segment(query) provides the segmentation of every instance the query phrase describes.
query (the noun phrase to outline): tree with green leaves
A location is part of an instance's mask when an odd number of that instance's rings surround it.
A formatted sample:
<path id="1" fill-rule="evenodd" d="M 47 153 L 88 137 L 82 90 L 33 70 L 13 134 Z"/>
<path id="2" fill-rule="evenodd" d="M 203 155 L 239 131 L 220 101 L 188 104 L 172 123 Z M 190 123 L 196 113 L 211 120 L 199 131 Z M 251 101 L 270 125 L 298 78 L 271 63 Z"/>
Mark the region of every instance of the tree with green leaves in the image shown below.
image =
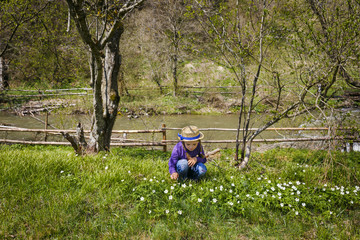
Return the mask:
<path id="1" fill-rule="evenodd" d="M 89 50 L 90 60 L 91 84 L 93 91 L 93 104 L 94 108 L 92 117 L 90 139 L 88 144 L 83 137 L 80 129 L 77 138 L 68 134 L 63 134 L 72 144 L 75 150 L 81 154 L 85 152 L 97 152 L 107 150 L 110 148 L 111 133 L 117 116 L 119 103 L 120 99 L 118 91 L 118 76 L 121 63 L 121 56 L 119 50 L 120 39 L 124 31 L 123 20 L 145 0 L 95 0 L 91 1 L 79 0 L 66 0 L 69 8 L 71 18 L 74 22 L 82 40 Z"/>

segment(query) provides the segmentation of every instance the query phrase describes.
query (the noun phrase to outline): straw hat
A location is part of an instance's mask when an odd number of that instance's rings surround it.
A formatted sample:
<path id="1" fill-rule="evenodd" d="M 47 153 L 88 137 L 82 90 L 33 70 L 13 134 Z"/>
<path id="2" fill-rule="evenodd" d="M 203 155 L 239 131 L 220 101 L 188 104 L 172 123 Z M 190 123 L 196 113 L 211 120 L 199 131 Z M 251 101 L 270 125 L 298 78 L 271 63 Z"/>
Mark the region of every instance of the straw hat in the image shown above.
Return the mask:
<path id="1" fill-rule="evenodd" d="M 182 129 L 181 134 L 178 133 L 178 139 L 182 141 L 195 141 L 203 139 L 204 135 L 203 133 L 199 131 L 199 129 L 195 126 L 187 126 Z"/>

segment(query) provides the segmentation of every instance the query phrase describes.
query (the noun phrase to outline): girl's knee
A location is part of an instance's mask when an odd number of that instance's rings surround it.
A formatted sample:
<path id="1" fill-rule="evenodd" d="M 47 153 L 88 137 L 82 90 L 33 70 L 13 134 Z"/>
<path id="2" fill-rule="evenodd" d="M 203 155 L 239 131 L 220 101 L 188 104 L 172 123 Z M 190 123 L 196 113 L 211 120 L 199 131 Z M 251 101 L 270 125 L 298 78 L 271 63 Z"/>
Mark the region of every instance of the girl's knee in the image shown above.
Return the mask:
<path id="1" fill-rule="evenodd" d="M 197 169 L 198 167 L 198 172 L 199 176 L 201 176 L 206 175 L 204 174 L 208 171 L 207 170 L 206 166 L 202 163 L 198 163 Z"/>
<path id="2" fill-rule="evenodd" d="M 176 165 L 176 168 L 178 173 L 183 172 L 187 172 L 189 168 L 188 165 L 188 163 L 186 159 L 182 159 L 178 161 Z"/>

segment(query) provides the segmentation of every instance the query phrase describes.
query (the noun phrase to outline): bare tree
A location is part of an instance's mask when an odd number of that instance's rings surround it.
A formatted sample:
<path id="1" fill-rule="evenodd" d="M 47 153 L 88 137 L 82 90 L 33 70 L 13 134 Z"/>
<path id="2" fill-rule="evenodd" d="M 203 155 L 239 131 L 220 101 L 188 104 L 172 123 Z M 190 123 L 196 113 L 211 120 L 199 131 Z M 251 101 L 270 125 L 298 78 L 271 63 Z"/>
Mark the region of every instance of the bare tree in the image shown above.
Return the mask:
<path id="1" fill-rule="evenodd" d="M 8 71 L 9 60 L 8 60 L 6 55 L 11 48 L 11 44 L 19 29 L 24 23 L 28 22 L 37 17 L 39 13 L 43 11 L 49 4 L 49 2 L 42 3 L 44 2 L 39 3 L 35 1 L 28 0 L 16 1 L 10 0 L 12 1 L 1 1 L 0 4 L 0 69 L 0 90 L 4 90 L 8 85 L 8 80 L 9 76 Z"/>
<path id="2" fill-rule="evenodd" d="M 198 20 L 202 27 L 207 30 L 209 38 L 213 40 L 214 46 L 220 55 L 219 60 L 231 71 L 241 87 L 240 105 L 238 126 L 238 130 L 236 138 L 236 153 L 235 158 L 239 162 L 239 168 L 246 167 L 250 159 L 252 148 L 252 143 L 255 138 L 266 129 L 284 118 L 305 112 L 306 106 L 305 100 L 310 91 L 315 85 L 312 81 L 299 84 L 298 91 L 292 93 L 292 100 L 285 102 L 284 89 L 284 84 L 279 73 L 280 71 L 272 67 L 274 60 L 268 53 L 271 48 L 280 43 L 281 38 L 275 38 L 271 35 L 278 12 L 273 9 L 277 8 L 281 8 L 282 1 L 262 0 L 254 1 L 247 3 L 238 0 L 220 3 L 220 6 L 216 6 L 210 1 L 200 1 L 194 0 L 192 3 L 192 13 Z M 255 120 L 254 112 L 259 105 L 269 98 L 274 98 L 273 109 L 268 109 L 269 113 L 265 122 L 255 131 L 251 130 Z M 274 96 L 268 95 L 260 89 L 266 83 L 267 79 L 266 75 L 275 76 L 274 92 Z"/>
<path id="3" fill-rule="evenodd" d="M 93 89 L 93 102 L 94 110 L 91 123 L 91 130 L 89 143 L 85 142 L 80 130 L 77 138 L 64 133 L 64 135 L 72 144 L 75 149 L 78 153 L 89 152 L 95 152 L 109 150 L 112 129 L 116 119 L 120 97 L 118 91 L 118 76 L 121 63 L 121 56 L 119 50 L 119 43 L 124 30 L 123 22 L 126 17 L 145 0 L 128 0 L 116 1 L 106 0 L 102 1 L 66 0 L 69 8 L 70 14 L 83 41 L 89 49 L 91 78 L 91 85 Z"/>

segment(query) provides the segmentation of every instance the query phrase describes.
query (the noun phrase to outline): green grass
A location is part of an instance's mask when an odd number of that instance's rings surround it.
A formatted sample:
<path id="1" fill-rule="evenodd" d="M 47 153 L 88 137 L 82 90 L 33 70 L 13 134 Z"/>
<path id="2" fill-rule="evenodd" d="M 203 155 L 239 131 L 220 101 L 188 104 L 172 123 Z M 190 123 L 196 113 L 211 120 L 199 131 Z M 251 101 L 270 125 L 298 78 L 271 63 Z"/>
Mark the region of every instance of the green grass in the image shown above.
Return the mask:
<path id="1" fill-rule="evenodd" d="M 359 184 L 359 153 L 347 153 L 286 149 L 277 149 L 262 153 L 255 153 L 249 169 L 245 171 L 239 171 L 230 165 L 233 150 L 223 150 L 217 161 L 208 163 L 208 171 L 205 178 L 199 182 L 188 181 L 180 183 L 169 179 L 167 163 L 170 153 L 140 149 L 113 148 L 111 152 L 85 157 L 76 156 L 70 147 L 5 146 L 0 144 L 0 239 L 7 239 L 260 239 L 360 239 Z"/>

